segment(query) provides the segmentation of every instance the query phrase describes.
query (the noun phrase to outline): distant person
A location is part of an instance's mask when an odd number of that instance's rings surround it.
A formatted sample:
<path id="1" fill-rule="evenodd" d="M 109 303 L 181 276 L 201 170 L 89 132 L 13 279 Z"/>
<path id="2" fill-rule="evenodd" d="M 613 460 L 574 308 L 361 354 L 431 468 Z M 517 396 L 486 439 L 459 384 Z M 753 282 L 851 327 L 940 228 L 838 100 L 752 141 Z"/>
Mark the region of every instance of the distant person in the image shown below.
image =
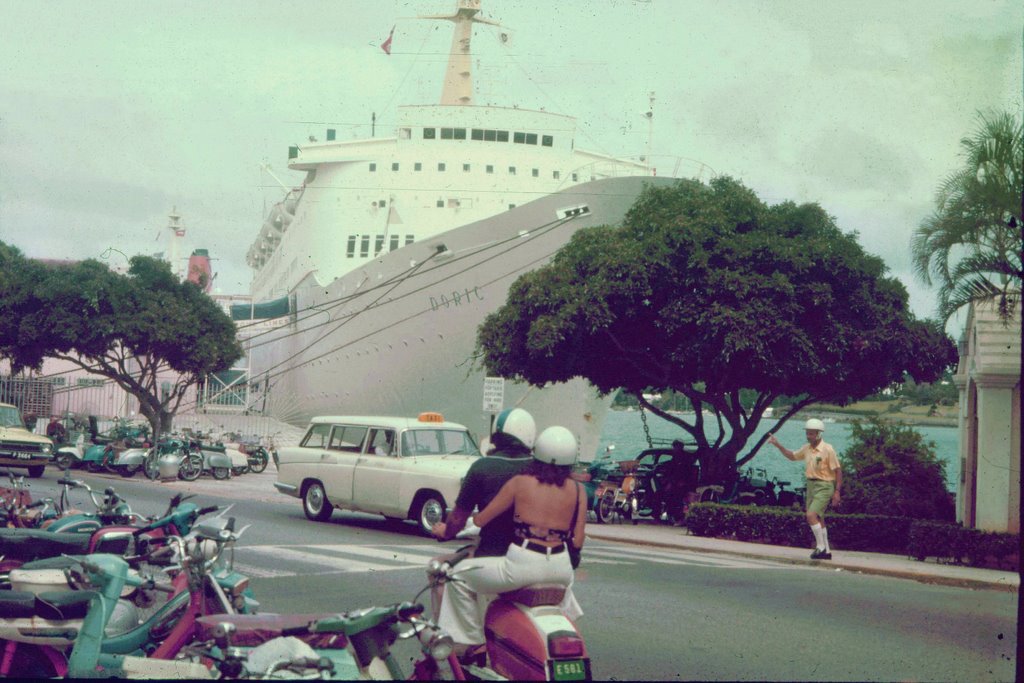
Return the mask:
<path id="1" fill-rule="evenodd" d="M 52 417 L 46 429 L 46 436 L 51 439 L 55 443 L 63 443 L 66 439 L 66 430 L 57 417 Z"/>
<path id="2" fill-rule="evenodd" d="M 816 548 L 810 557 L 814 560 L 832 560 L 826 527 L 824 523 L 824 514 L 829 505 L 836 509 L 840 504 L 840 493 L 842 485 L 842 474 L 840 464 L 834 449 L 831 445 L 823 441 L 822 437 L 825 427 L 821 419 L 811 418 L 805 424 L 805 432 L 808 443 L 795 452 L 783 447 L 773 433 L 769 435 L 768 442 L 775 446 L 785 457 L 792 461 L 804 460 L 805 464 L 806 482 L 806 518 L 816 541 Z"/>

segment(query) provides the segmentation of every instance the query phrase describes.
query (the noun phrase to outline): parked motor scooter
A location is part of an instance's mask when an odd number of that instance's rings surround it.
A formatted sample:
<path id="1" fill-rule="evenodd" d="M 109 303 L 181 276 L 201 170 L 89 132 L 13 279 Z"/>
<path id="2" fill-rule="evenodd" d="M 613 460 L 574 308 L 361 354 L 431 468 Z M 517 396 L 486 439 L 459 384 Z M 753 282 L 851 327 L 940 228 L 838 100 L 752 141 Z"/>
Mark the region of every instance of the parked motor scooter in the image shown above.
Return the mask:
<path id="1" fill-rule="evenodd" d="M 59 517 L 62 513 L 57 501 L 49 497 L 33 500 L 24 476 L 16 476 L 11 472 L 7 472 L 11 487 L 0 487 L 0 527 L 15 528 L 37 528 L 49 520 Z"/>
<path id="2" fill-rule="evenodd" d="M 127 562 L 113 555 L 96 554 L 76 559 L 78 580 L 93 586 L 95 590 L 65 590 L 36 593 L 31 591 L 0 591 L 0 643 L 4 647 L 0 663 L 0 676 L 17 678 L 66 677 L 72 678 L 130 676 L 149 671 L 151 677 L 211 678 L 206 667 L 189 662 L 155 668 L 143 657 L 108 656 L 104 661 L 102 649 L 108 623 L 115 614 L 125 585 L 168 591 L 173 589 L 156 583 L 152 578 L 130 574 Z M 70 655 L 65 658 L 64 651 L 70 647 Z"/>
<path id="3" fill-rule="evenodd" d="M 104 677 L 122 675 L 125 657 L 146 656 L 148 664 L 136 662 L 133 670 L 147 678 L 164 676 L 168 669 L 159 660 L 179 659 L 184 650 L 195 643 L 199 619 L 205 615 L 251 613 L 257 606 L 248 589 L 248 578 L 236 573 L 224 559 L 224 550 L 235 542 L 242 531 L 233 532 L 234 520 L 218 517 L 198 525 L 194 538 L 169 537 L 170 545 L 152 550 L 134 559 L 158 560 L 155 556 L 173 548 L 180 567 L 169 586 L 134 580 L 130 571 L 122 585 L 137 586 L 136 597 L 149 595 L 154 590 L 170 594 L 168 601 L 146 619 L 142 620 L 136 608 L 125 600 L 104 602 L 104 609 L 110 611 L 102 635 L 90 655 L 71 651 L 70 663 L 80 656 L 83 667 L 91 662 Z M 96 583 L 95 569 L 88 566 L 109 555 L 91 555 L 84 557 L 56 557 L 64 573 L 54 578 L 53 563 L 31 563 L 11 573 L 15 591 L 33 592 L 46 601 L 57 592 L 72 589 L 92 591 L 102 587 L 109 576 Z M 4 600 L 0 595 L 0 638 L 7 638 L 3 652 L 15 660 L 43 656 L 51 667 L 41 673 L 61 675 L 62 643 L 22 639 L 5 633 L 2 621 Z M 101 571 L 121 570 L 121 565 L 108 563 L 101 565 Z M 90 575 L 82 578 L 77 570 L 84 565 Z M 132 591 L 122 588 L 122 597 Z M 0 664 L 0 675 L 8 671 Z"/>
<path id="4" fill-rule="evenodd" d="M 711 485 L 704 488 L 701 495 L 701 502 L 710 502 L 726 504 L 753 505 L 779 505 L 776 491 L 777 477 L 774 481 L 768 479 L 767 471 L 763 468 L 748 467 L 731 482 L 719 485 Z M 788 485 L 789 481 L 783 484 Z"/>

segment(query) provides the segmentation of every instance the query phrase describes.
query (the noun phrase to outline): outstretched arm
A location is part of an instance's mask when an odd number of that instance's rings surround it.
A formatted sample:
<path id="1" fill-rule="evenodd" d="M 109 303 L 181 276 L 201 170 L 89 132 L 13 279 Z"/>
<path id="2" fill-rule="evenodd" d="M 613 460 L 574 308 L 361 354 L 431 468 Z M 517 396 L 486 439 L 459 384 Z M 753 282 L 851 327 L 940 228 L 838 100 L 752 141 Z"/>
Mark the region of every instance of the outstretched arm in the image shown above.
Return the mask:
<path id="1" fill-rule="evenodd" d="M 786 458 L 790 460 L 794 460 L 795 452 L 784 447 L 777 439 L 774 434 L 770 434 L 768 438 L 768 442 L 777 448 Z"/>
<path id="2" fill-rule="evenodd" d="M 517 476 L 505 483 L 492 501 L 481 511 L 474 516 L 474 523 L 479 527 L 483 527 L 495 518 L 509 509 L 513 506 L 517 484 L 519 477 Z"/>

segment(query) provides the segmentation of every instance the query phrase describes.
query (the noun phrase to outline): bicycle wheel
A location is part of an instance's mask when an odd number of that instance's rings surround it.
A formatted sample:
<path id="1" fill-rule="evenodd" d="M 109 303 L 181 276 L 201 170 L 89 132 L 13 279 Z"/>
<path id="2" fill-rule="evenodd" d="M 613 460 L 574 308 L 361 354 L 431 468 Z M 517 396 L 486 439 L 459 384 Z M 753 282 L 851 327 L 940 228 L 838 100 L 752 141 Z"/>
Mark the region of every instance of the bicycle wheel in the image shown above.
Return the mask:
<path id="1" fill-rule="evenodd" d="M 154 480 L 158 479 L 160 475 L 159 468 L 159 454 L 156 448 L 154 446 L 147 454 L 143 467 L 143 471 L 144 475 L 147 479 Z"/>
<path id="2" fill-rule="evenodd" d="M 595 514 L 598 523 L 604 524 L 611 523 L 615 510 L 615 491 L 606 491 L 596 504 L 595 509 Z"/>
<path id="3" fill-rule="evenodd" d="M 261 473 L 266 469 L 269 459 L 266 450 L 261 447 L 251 454 L 247 456 L 250 471 L 254 473 Z"/>
<path id="4" fill-rule="evenodd" d="M 179 466 L 178 477 L 183 480 L 188 481 L 194 481 L 199 478 L 202 473 L 203 467 L 203 458 L 200 453 L 190 452 L 184 457 Z"/>

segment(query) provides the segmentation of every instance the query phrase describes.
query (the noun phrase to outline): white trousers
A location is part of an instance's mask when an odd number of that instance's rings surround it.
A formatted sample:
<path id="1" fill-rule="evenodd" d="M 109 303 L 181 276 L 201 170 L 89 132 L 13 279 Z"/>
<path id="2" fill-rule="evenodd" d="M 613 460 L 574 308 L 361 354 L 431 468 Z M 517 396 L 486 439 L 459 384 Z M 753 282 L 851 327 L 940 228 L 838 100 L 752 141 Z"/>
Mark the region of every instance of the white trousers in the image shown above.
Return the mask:
<path id="1" fill-rule="evenodd" d="M 487 607 L 497 594 L 537 583 L 554 583 L 566 586 L 566 594 L 559 608 L 574 622 L 582 615 L 582 611 L 571 590 L 574 575 L 567 551 L 549 555 L 535 552 L 513 543 L 504 557 L 484 557 L 464 560 L 454 567 L 456 580 L 446 584 L 438 618 L 438 625 L 449 633 L 457 643 L 472 645 L 485 643 L 483 624 Z"/>

